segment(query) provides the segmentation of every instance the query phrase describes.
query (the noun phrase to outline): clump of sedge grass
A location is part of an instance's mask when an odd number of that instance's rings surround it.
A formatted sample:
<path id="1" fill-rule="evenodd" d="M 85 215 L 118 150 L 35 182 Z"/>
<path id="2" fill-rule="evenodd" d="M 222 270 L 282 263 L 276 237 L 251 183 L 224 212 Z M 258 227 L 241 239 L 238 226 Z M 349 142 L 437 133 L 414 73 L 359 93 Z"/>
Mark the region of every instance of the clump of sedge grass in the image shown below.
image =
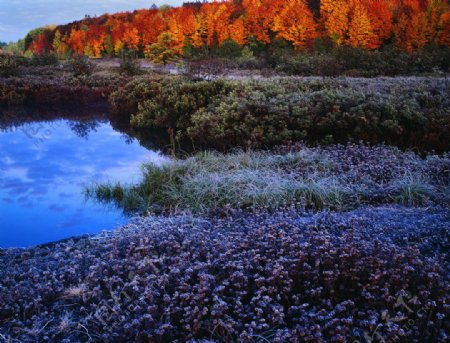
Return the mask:
<path id="1" fill-rule="evenodd" d="M 436 157 L 424 160 L 412 153 L 403 153 L 394 148 L 380 147 L 371 148 L 361 145 L 351 145 L 326 148 L 310 148 L 304 147 L 291 151 L 275 153 L 271 152 L 240 151 L 229 154 L 206 152 L 200 153 L 184 160 L 173 159 L 164 165 L 147 164 L 143 168 L 143 178 L 141 183 L 135 185 L 113 184 L 104 184 L 96 185 L 86 190 L 86 195 L 106 203 L 114 203 L 126 212 L 148 213 L 154 210 L 175 213 L 185 211 L 193 213 L 206 213 L 227 208 L 251 209 L 256 208 L 275 209 L 296 204 L 317 210 L 326 208 L 336 210 L 345 210 L 357 207 L 361 204 L 398 203 L 409 205 L 423 204 L 428 201 L 445 201 L 445 195 L 448 190 L 448 181 L 443 180 L 439 171 L 429 165 L 428 161 L 435 161 Z M 441 157 L 442 165 L 448 164 L 448 158 Z M 384 160 L 385 166 L 377 165 Z"/>

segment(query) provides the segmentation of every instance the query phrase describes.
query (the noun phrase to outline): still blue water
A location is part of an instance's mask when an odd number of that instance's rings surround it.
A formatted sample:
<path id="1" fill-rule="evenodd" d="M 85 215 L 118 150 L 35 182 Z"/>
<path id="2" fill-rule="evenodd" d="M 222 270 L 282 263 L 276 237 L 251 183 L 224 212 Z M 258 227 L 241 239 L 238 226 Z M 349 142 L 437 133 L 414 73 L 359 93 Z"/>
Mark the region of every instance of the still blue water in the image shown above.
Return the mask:
<path id="1" fill-rule="evenodd" d="M 111 181 L 132 182 L 139 181 L 141 164 L 152 160 L 157 162 L 165 159 L 158 152 L 150 151 L 143 147 L 136 141 L 131 141 L 118 132 L 114 131 L 109 122 L 95 122 L 87 127 L 79 123 L 65 120 L 29 123 L 0 132 L 0 247 L 24 247 L 66 238 L 76 235 L 98 232 L 115 228 L 128 220 L 120 210 L 84 199 L 83 188 L 97 182 Z"/>

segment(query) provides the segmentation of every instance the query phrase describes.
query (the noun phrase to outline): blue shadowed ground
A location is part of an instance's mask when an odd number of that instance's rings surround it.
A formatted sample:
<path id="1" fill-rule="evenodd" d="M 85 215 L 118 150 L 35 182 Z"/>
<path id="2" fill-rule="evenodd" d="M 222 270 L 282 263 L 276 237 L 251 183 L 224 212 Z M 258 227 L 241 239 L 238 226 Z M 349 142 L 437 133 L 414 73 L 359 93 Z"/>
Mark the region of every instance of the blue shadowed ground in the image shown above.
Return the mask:
<path id="1" fill-rule="evenodd" d="M 65 238 L 75 235 L 98 232 L 105 229 L 111 229 L 128 221 L 118 209 L 105 206 L 86 200 L 82 192 L 84 186 L 97 181 L 118 181 L 133 182 L 139 178 L 139 166 L 142 162 L 163 159 L 159 153 L 147 150 L 135 141 L 129 142 L 121 133 L 114 131 L 109 122 L 97 122 L 86 127 L 76 122 L 64 120 L 29 123 L 0 133 L 0 247 L 24 247 Z"/>

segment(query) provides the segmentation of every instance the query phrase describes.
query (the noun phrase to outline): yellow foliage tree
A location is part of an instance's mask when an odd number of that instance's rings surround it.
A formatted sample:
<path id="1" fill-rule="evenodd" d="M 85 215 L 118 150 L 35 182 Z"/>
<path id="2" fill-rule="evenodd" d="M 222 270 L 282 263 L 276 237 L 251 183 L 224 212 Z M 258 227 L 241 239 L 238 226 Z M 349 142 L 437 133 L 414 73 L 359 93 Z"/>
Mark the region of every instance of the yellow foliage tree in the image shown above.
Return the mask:
<path id="1" fill-rule="evenodd" d="M 342 45 L 346 40 L 346 35 L 348 31 L 349 21 L 350 4 L 348 0 L 321 0 L 320 5 L 320 9 L 322 21 L 326 32 L 328 36 L 332 38 L 334 42 L 338 45 Z"/>
<path id="2" fill-rule="evenodd" d="M 366 9 L 361 0 L 353 0 L 351 12 L 351 18 L 349 24 L 348 33 L 348 37 L 347 41 L 350 46 L 357 47 L 368 48 L 374 40 L 374 34 L 368 14 Z"/>
<path id="3" fill-rule="evenodd" d="M 117 56 L 120 52 L 121 52 L 124 47 L 124 43 L 119 39 L 115 42 L 114 47 L 114 51 Z"/>

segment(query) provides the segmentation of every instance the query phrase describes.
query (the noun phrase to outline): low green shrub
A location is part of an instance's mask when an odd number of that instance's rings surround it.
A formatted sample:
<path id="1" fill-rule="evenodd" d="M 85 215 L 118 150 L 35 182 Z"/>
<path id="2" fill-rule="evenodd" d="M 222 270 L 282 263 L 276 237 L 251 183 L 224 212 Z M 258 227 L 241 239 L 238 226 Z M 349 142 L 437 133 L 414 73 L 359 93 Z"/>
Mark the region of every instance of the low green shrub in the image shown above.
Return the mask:
<path id="1" fill-rule="evenodd" d="M 290 54 L 288 55 L 284 55 L 278 58 L 274 63 L 275 71 L 282 72 L 291 75 L 318 76 L 336 76 L 342 74 L 344 68 L 336 58 L 329 54 L 324 55 L 318 54 Z"/>
<path id="2" fill-rule="evenodd" d="M 152 78 L 144 77 L 145 78 L 139 77 L 127 83 L 116 91 L 112 93 L 109 99 L 113 113 L 123 115 L 127 115 L 131 113 L 135 113 L 138 109 L 138 104 L 144 101 L 150 97 L 152 93 L 152 87 L 154 86 L 155 80 L 161 80 L 161 77 Z"/>
<path id="3" fill-rule="evenodd" d="M 409 53 L 393 45 L 387 45 L 378 50 L 367 50 L 348 46 L 334 47 L 321 44 L 308 51 L 296 52 L 282 41 L 278 41 L 269 47 L 258 47 L 258 44 L 251 44 L 243 47 L 230 40 L 225 41 L 223 45 L 207 54 L 197 56 L 201 63 L 196 68 L 211 69 L 208 63 L 225 74 L 227 69 L 269 69 L 289 75 L 333 77 L 338 76 L 374 77 L 381 76 L 396 76 L 419 75 L 446 73 L 450 72 L 450 51 L 449 47 L 429 46 L 423 49 Z M 188 54 L 188 60 L 192 62 L 194 55 Z"/>
<path id="4" fill-rule="evenodd" d="M 139 60 L 135 54 L 128 52 L 127 53 L 123 53 L 122 57 L 121 57 L 119 69 L 121 73 L 127 75 L 131 76 L 140 74 L 141 72 Z"/>
<path id="5" fill-rule="evenodd" d="M 72 59 L 69 63 L 70 68 L 76 77 L 77 76 L 88 76 L 92 74 L 95 68 L 94 64 L 89 60 L 89 58 L 83 55 L 74 55 Z"/>
<path id="6" fill-rule="evenodd" d="M 217 51 L 218 55 L 223 57 L 230 58 L 235 58 L 241 56 L 243 47 L 232 39 L 229 39 L 224 41 L 220 47 L 218 47 Z"/>
<path id="7" fill-rule="evenodd" d="M 205 81 L 199 82 L 183 82 L 183 78 L 176 78 L 172 79 L 165 79 L 157 83 L 154 83 L 149 98 L 138 104 L 138 112 L 131 119 L 131 124 L 138 127 L 161 128 L 179 128 L 186 127 L 190 121 L 192 113 L 195 113 L 198 109 L 208 107 L 213 99 L 217 97 L 226 96 L 233 87 L 222 80 L 210 82 Z"/>
<path id="8" fill-rule="evenodd" d="M 124 115 L 132 113 L 137 114 L 132 118 L 133 126 L 144 128 L 173 128 L 178 127 L 181 122 L 187 123 L 191 114 L 198 109 L 209 105 L 210 100 L 215 96 L 222 94 L 227 94 L 227 90 L 232 88 L 224 81 L 219 81 L 209 82 L 205 81 L 199 82 L 188 82 L 184 77 L 174 77 L 152 76 L 135 79 L 111 95 L 110 100 L 113 112 Z"/>

